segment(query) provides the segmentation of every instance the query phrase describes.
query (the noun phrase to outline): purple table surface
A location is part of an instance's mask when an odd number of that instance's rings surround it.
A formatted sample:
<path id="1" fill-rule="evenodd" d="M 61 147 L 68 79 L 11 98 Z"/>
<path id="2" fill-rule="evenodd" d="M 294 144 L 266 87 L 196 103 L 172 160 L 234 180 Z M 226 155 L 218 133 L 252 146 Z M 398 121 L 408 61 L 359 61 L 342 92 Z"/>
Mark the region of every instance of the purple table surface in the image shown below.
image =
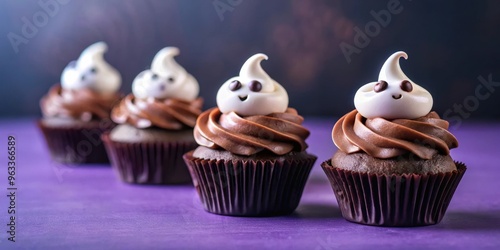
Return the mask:
<path id="1" fill-rule="evenodd" d="M 0 121 L 0 176 L 0 240 L 0 249 L 201 249 L 230 249 L 241 248 L 264 249 L 332 249 L 343 247 L 350 249 L 362 249 L 374 247 L 389 249 L 413 248 L 448 249 L 500 249 L 500 152 L 498 144 L 500 140 L 500 123 L 465 123 L 459 128 L 452 131 L 460 142 L 459 148 L 452 150 L 452 158 L 467 163 L 468 169 L 453 198 L 444 218 L 439 225 L 411 228 L 387 228 L 359 225 L 345 221 L 341 216 L 337 203 L 330 186 L 319 164 L 330 157 L 336 149 L 331 140 L 331 128 L 335 120 L 307 119 L 305 124 L 312 132 L 308 140 L 310 152 L 319 156 L 308 181 L 299 206 L 293 214 L 281 217 L 249 218 L 219 216 L 204 211 L 192 186 L 138 186 L 121 183 L 112 169 L 107 165 L 82 166 L 74 167 L 56 163 L 51 160 L 41 135 L 34 124 L 34 120 L 23 119 Z M 7 226 L 9 222 L 7 188 L 7 135 L 14 135 L 17 141 L 16 206 L 16 243 L 8 242 Z"/>

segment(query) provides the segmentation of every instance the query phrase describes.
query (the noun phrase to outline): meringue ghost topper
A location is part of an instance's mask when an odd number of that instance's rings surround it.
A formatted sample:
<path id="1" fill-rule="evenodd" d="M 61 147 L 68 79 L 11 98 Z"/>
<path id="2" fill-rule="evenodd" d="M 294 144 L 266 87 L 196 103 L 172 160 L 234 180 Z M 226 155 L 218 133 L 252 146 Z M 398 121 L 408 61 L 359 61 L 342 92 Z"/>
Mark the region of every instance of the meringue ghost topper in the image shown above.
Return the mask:
<path id="1" fill-rule="evenodd" d="M 81 54 L 77 61 L 73 61 L 68 64 L 63 71 L 61 77 L 61 85 L 63 89 L 72 90 L 76 90 L 84 88 L 88 88 L 102 94 L 108 94 L 117 92 L 121 84 L 121 77 L 118 71 L 106 62 L 103 57 L 108 48 L 105 42 L 97 42 L 86 48 Z"/>
<path id="2" fill-rule="evenodd" d="M 267 55 L 260 53 L 252 56 L 244 63 L 240 70 L 239 76 L 231 78 L 224 83 L 220 88 L 217 94 L 216 100 L 219 108 L 222 113 L 234 112 L 242 116 L 263 115 L 267 115 L 273 113 L 281 113 L 287 110 L 289 101 L 287 93 L 285 89 L 268 75 L 262 68 L 260 64 L 263 59 L 268 60 Z"/>
<path id="3" fill-rule="evenodd" d="M 191 75 L 181 66 L 175 61 L 174 56 L 179 55 L 179 49 L 175 47 L 166 47 L 159 51 L 155 56 L 152 62 L 151 69 L 143 71 L 137 75 L 132 84 L 132 92 L 136 98 L 154 98 L 159 99 L 174 98 L 187 101 L 193 101 L 198 97 L 199 91 L 199 85 L 195 78 Z"/>
<path id="4" fill-rule="evenodd" d="M 354 103 L 357 110 L 364 118 L 374 118 L 378 117 L 388 119 L 414 119 L 426 115 L 431 111 L 433 103 L 433 98 L 429 92 L 408 78 L 401 69 L 399 62 L 399 58 L 403 57 L 407 60 L 408 56 L 405 52 L 400 51 L 391 55 L 384 63 L 379 74 L 378 82 L 373 82 L 363 85 L 356 93 L 354 99 Z"/>

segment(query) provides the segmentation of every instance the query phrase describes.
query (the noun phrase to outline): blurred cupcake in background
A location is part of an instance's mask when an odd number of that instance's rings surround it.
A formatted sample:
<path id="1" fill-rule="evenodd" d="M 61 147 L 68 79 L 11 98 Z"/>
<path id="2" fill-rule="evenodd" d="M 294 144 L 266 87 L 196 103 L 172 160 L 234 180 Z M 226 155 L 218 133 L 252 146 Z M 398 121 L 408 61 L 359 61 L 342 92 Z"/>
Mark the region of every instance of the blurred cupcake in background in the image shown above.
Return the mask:
<path id="1" fill-rule="evenodd" d="M 179 49 L 174 47 L 166 47 L 158 52 L 154 58 L 150 69 L 144 71 L 137 75 L 132 84 L 132 93 L 126 96 L 112 111 L 112 119 L 120 125 L 102 136 L 113 167 L 122 181 L 129 183 L 144 184 L 176 184 L 187 183 L 191 181 L 190 175 L 182 158 L 183 154 L 197 147 L 193 134 L 193 130 L 197 117 L 202 111 L 203 99 L 198 97 L 199 87 L 197 80 L 175 61 L 174 56 L 179 55 Z"/>
<path id="2" fill-rule="evenodd" d="M 77 61 L 70 62 L 62 72 L 61 83 L 53 86 L 40 102 L 43 118 L 37 122 L 45 138 L 52 157 L 55 161 L 63 163 L 107 163 L 108 159 L 100 137 L 103 132 L 113 128 L 115 124 L 110 119 L 110 114 L 113 106 L 119 101 L 121 96 L 118 92 L 121 85 L 121 77 L 118 71 L 106 62 L 103 56 L 107 49 L 107 45 L 103 42 L 97 42 L 84 50 Z"/>
<path id="3" fill-rule="evenodd" d="M 259 63 L 268 57 L 263 54 L 256 54 L 248 59 L 243 65 L 239 75 L 228 80 L 220 87 L 217 96 L 217 106 L 201 114 L 197 121 L 194 131 L 195 138 L 200 146 L 195 150 L 183 155 L 193 177 L 193 182 L 206 211 L 217 214 L 236 216 L 267 216 L 284 215 L 293 212 L 298 205 L 306 182 L 317 157 L 306 152 L 307 145 L 305 141 L 310 132 L 302 125 L 303 119 L 295 109 L 288 107 L 288 95 L 285 89 L 265 72 Z"/>

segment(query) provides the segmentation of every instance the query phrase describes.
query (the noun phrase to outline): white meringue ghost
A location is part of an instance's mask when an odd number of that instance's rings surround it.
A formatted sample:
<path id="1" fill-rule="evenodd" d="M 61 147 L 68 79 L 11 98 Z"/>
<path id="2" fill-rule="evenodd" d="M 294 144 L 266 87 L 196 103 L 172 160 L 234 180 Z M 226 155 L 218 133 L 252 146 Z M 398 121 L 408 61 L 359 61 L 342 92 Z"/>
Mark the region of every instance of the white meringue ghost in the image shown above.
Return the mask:
<path id="1" fill-rule="evenodd" d="M 103 42 L 97 42 L 86 48 L 81 54 L 77 61 L 73 61 L 68 64 L 62 72 L 61 81 L 61 85 L 63 89 L 77 90 L 84 88 L 89 88 L 99 93 L 104 94 L 114 93 L 117 92 L 121 85 L 121 77 L 118 71 L 110 65 L 104 60 L 103 55 L 107 50 L 107 45 Z"/>
<path id="2" fill-rule="evenodd" d="M 354 103 L 357 110 L 363 117 L 370 118 L 380 117 L 387 119 L 414 119 L 426 115 L 431 111 L 433 103 L 433 98 L 429 92 L 411 80 L 403 73 L 399 64 L 399 57 L 409 58 L 405 52 L 400 51 L 391 55 L 386 61 L 382 67 L 379 76 L 378 82 L 371 82 L 361 87 L 356 93 L 354 99 Z"/>
<path id="3" fill-rule="evenodd" d="M 199 91 L 199 87 L 198 83 L 194 77 L 186 72 L 186 70 L 175 61 L 173 57 L 179 54 L 179 49 L 174 47 L 166 47 L 159 51 L 155 56 L 152 62 L 151 69 L 141 72 L 134 80 L 132 86 L 132 92 L 136 98 L 150 98 L 150 97 L 159 99 L 174 98 L 189 101 L 193 101 L 198 97 Z"/>
<path id="4" fill-rule="evenodd" d="M 233 111 L 242 116 L 261 115 L 267 115 L 273 113 L 278 113 L 285 112 L 288 107 L 288 95 L 285 89 L 268 75 L 262 68 L 260 64 L 261 61 L 269 58 L 264 54 L 260 53 L 254 55 L 247 60 L 241 68 L 239 75 L 228 80 L 222 85 L 217 94 L 216 98 L 218 107 L 222 113 L 228 113 Z"/>

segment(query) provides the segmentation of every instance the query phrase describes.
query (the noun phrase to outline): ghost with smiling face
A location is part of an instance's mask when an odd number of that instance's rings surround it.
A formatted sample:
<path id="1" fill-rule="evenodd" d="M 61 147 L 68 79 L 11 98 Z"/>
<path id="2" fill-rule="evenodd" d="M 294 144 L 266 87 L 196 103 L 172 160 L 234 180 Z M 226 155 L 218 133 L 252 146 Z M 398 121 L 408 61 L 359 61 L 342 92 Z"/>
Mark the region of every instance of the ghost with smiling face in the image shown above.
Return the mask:
<path id="1" fill-rule="evenodd" d="M 268 57 L 264 54 L 259 53 L 254 55 L 247 60 L 241 68 L 239 75 L 230 79 L 223 84 L 219 90 L 216 98 L 218 107 L 222 113 L 234 112 L 241 116 L 266 115 L 273 113 L 281 113 L 286 111 L 288 107 L 288 96 L 286 90 L 278 83 L 269 76 L 261 67 L 260 62 Z"/>
<path id="2" fill-rule="evenodd" d="M 393 54 L 388 58 L 382 67 L 379 76 L 378 82 L 369 83 L 363 86 L 357 91 L 354 99 L 354 103 L 357 110 L 364 118 L 374 118 L 379 117 L 387 119 L 414 119 L 428 114 L 432 110 L 433 100 L 431 94 L 426 90 L 409 79 L 403 72 L 399 64 L 399 57 L 409 58 L 405 52 L 400 51 Z"/>
<path id="3" fill-rule="evenodd" d="M 68 64 L 63 71 L 61 78 L 61 85 L 63 89 L 70 90 L 77 90 L 85 88 L 91 89 L 102 94 L 113 94 L 119 90 L 121 83 L 121 77 L 118 71 L 106 62 L 103 57 L 104 53 L 107 51 L 107 45 L 103 42 L 98 42 L 91 45 L 83 51 L 77 61 L 73 61 Z"/>
<path id="4" fill-rule="evenodd" d="M 198 83 L 194 77 L 186 72 L 186 70 L 175 61 L 174 56 L 179 55 L 179 49 L 174 47 L 166 47 L 159 51 L 155 56 L 152 63 L 151 68 L 140 73 L 134 80 L 132 86 L 132 91 L 135 97 L 145 99 L 151 98 L 156 99 L 162 99 L 173 98 L 188 101 L 193 101 L 198 97 L 199 91 L 199 87 Z"/>

